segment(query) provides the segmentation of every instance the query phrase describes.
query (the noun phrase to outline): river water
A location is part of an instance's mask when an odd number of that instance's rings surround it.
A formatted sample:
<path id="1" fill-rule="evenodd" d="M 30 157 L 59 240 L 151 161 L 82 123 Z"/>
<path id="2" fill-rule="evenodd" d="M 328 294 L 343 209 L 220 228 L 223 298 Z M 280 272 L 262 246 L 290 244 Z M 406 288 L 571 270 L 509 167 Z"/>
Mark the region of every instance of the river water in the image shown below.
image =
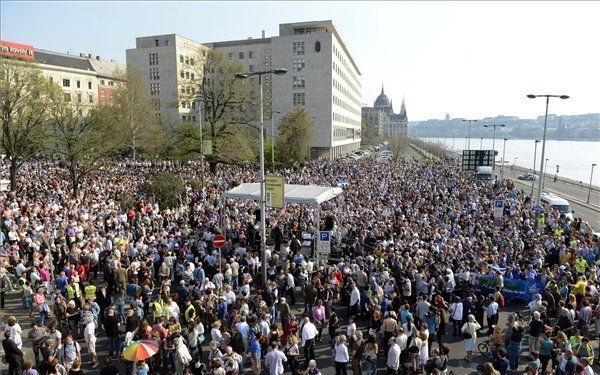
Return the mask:
<path id="1" fill-rule="evenodd" d="M 600 187 L 600 142 L 580 141 L 563 141 L 547 140 L 544 159 L 548 159 L 545 168 L 545 173 L 554 176 L 556 173 L 558 164 L 558 176 L 582 182 L 586 185 L 590 183 L 590 177 L 592 177 L 592 184 Z M 502 164 L 504 154 L 505 165 L 515 165 L 530 169 L 534 168 L 535 140 L 516 140 L 510 139 L 505 142 L 501 139 L 495 139 L 495 148 L 498 153 L 496 160 L 497 165 Z M 462 150 L 467 149 L 468 138 L 459 138 L 443 137 L 441 138 L 421 138 L 425 141 L 445 145 L 448 149 L 462 154 Z M 493 139 L 470 138 L 471 150 L 491 150 L 494 143 Z M 542 143 L 538 141 L 535 166 L 536 174 L 539 173 L 542 149 Z M 592 166 L 595 162 L 592 174 Z"/>

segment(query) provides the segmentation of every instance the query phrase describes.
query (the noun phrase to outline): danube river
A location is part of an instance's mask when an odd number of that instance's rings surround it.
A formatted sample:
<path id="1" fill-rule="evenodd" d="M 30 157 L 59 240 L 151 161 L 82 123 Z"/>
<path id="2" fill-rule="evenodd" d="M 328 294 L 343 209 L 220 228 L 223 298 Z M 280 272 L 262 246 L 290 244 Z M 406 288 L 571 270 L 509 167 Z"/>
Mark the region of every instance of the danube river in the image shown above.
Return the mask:
<path id="1" fill-rule="evenodd" d="M 578 141 L 563 141 L 547 140 L 544 158 L 548 160 L 545 170 L 546 174 L 554 176 L 558 170 L 558 176 L 589 184 L 592 173 L 592 163 L 600 164 L 600 142 Z M 498 153 L 496 159 L 497 165 L 501 164 L 504 156 L 505 165 L 515 165 L 530 169 L 534 167 L 535 140 L 516 140 L 510 139 L 505 142 L 501 139 L 495 139 L 495 148 Z M 444 138 L 421 138 L 427 142 L 438 143 L 445 146 L 449 149 L 461 153 L 467 147 L 468 138 Z M 470 142 L 472 150 L 493 149 L 493 139 L 471 138 Z M 536 174 L 539 173 L 542 149 L 542 142 L 538 142 L 535 166 Z M 600 168 L 596 165 L 593 172 L 592 184 L 600 187 Z"/>

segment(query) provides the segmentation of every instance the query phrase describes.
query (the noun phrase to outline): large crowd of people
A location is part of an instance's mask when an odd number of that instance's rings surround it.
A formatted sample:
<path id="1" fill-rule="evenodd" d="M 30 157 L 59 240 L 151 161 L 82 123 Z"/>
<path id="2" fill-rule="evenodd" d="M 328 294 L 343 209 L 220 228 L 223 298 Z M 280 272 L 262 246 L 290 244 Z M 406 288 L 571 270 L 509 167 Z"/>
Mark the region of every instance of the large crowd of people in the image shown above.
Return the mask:
<path id="1" fill-rule="evenodd" d="M 0 308 L 4 310 L 6 295 L 18 295 L 32 328 L 24 341 L 17 317 L 7 316 L 3 346 L 10 375 L 80 374 L 86 361 L 103 375 L 123 373 L 118 364 L 124 363 L 125 375 L 162 373 L 203 375 L 284 374 L 319 375 L 314 347 L 329 347 L 336 375 L 346 375 L 348 365 L 355 375 L 374 375 L 383 368 L 390 375 L 409 373 L 448 374 L 450 359 L 462 358 L 462 354 L 450 353 L 449 340 L 464 339 L 465 361 L 470 362 L 480 336 L 488 340 L 495 357 L 479 369 L 482 374 L 516 373 L 521 363 L 528 374 L 593 374 L 595 353 L 589 342 L 600 333 L 598 245 L 588 224 L 579 218 L 571 221 L 550 207 L 536 208 L 530 196 L 507 179 L 491 185 L 478 182 L 452 158 L 429 162 L 406 158 L 379 164 L 373 159 L 320 161 L 278 171 L 289 184 L 332 186 L 344 180 L 343 195 L 322 204 L 320 216 L 313 206 L 288 204 L 284 209 L 259 213 L 257 202 L 221 198 L 221 193 L 245 182 L 257 182 L 257 170 L 223 165 L 215 175 L 206 172 L 202 189 L 194 189 L 189 181 L 201 179 L 198 165 L 183 163 L 123 163 L 105 166 L 83 180 L 80 197 L 72 197 L 66 170 L 54 162 L 27 163 L 19 172 L 18 191 L 0 192 L 1 231 L 0 236 Z M 138 195 L 138 186 L 163 170 L 178 175 L 187 184 L 178 206 L 165 208 L 153 197 Z M 545 287 L 527 306 L 528 315 L 510 314 L 508 321 L 498 321 L 499 312 L 506 308 L 505 283 L 512 279 L 535 280 Z M 313 259 L 311 250 L 302 246 L 303 234 L 325 229 L 327 217 L 333 217 L 334 259 Z M 140 340 L 154 343 L 157 353 L 139 360 L 124 357 L 123 352 Z M 259 214 L 265 214 L 270 245 L 261 264 Z M 478 279 L 485 274 L 494 277 L 494 293 L 482 293 Z M 505 203 L 501 225 L 495 228 L 493 203 L 501 198 Z M 226 235 L 227 244 L 218 250 L 211 241 L 216 234 Z M 107 337 L 108 350 L 99 354 L 96 344 L 98 337 Z M 22 348 L 24 343 L 33 347 L 34 358 L 25 360 Z M 263 266 L 267 273 L 267 283 L 261 282 Z"/>

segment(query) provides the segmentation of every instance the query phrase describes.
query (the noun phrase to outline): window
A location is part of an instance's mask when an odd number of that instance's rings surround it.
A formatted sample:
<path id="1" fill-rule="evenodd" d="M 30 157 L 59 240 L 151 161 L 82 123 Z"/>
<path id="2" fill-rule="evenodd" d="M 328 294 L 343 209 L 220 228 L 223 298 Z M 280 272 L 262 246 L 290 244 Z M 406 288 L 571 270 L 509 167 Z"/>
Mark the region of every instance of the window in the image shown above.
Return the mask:
<path id="1" fill-rule="evenodd" d="M 191 73 L 187 72 L 186 72 L 185 76 L 186 74 L 186 79 L 189 79 L 190 78 L 190 74 Z"/>
<path id="2" fill-rule="evenodd" d="M 90 82 L 92 81 L 88 82 L 88 89 L 90 89 L 91 91 L 92 87 L 92 82 Z"/>
<path id="3" fill-rule="evenodd" d="M 315 44 L 315 52 L 317 52 L 317 53 L 321 51 L 321 45 L 320 41 L 316 41 Z"/>
<path id="4" fill-rule="evenodd" d="M 70 80 L 68 79 L 63 79 L 63 87 L 70 87 Z"/>
<path id="5" fill-rule="evenodd" d="M 82 103 L 82 96 L 81 94 L 77 94 L 78 103 Z"/>
<path id="6" fill-rule="evenodd" d="M 296 106 L 305 106 L 305 93 L 293 93 L 293 105 Z"/>
<path id="7" fill-rule="evenodd" d="M 189 64 L 189 58 L 187 55 L 185 58 L 185 64 Z"/>
<path id="8" fill-rule="evenodd" d="M 254 59 L 255 57 L 255 52 L 253 51 L 249 51 L 248 56 L 249 59 Z"/>
<path id="9" fill-rule="evenodd" d="M 180 78 L 183 78 L 181 79 L 185 78 L 185 74 L 184 71 L 181 71 L 180 74 Z"/>
<path id="10" fill-rule="evenodd" d="M 184 56 L 182 55 L 179 56 L 180 63 L 184 63 Z"/>
<path id="11" fill-rule="evenodd" d="M 250 72 L 254 72 L 255 70 L 255 65 L 250 64 L 248 67 L 248 71 Z"/>
<path id="12" fill-rule="evenodd" d="M 305 77 L 303 76 L 294 76 L 293 79 L 293 89 L 304 89 L 305 87 Z"/>
<path id="13" fill-rule="evenodd" d="M 103 80 L 100 80 L 100 83 L 103 87 L 105 84 L 105 80 L 101 79 Z"/>
<path id="14" fill-rule="evenodd" d="M 150 68 L 150 80 L 158 80 L 159 78 L 159 69 L 157 68 Z"/>
<path id="15" fill-rule="evenodd" d="M 190 79 L 193 80 L 195 79 L 194 73 L 191 73 L 190 75 Z"/>
<path id="16" fill-rule="evenodd" d="M 64 94 L 64 99 L 66 102 L 70 102 L 71 100 L 71 94 L 67 93 Z"/>
<path id="17" fill-rule="evenodd" d="M 293 59 L 293 71 L 295 72 L 299 72 L 304 71 L 305 67 L 305 60 L 302 58 L 298 58 L 300 59 Z"/>
<path id="18" fill-rule="evenodd" d="M 293 55 L 304 55 L 305 53 L 305 42 L 303 41 L 299 42 L 293 42 Z"/>
<path id="19" fill-rule="evenodd" d="M 158 83 L 151 83 L 150 86 L 150 95 L 159 95 L 160 93 L 160 84 Z"/>
<path id="20" fill-rule="evenodd" d="M 190 58 L 190 64 L 193 65 L 194 65 L 194 59 L 192 58 Z"/>
<path id="21" fill-rule="evenodd" d="M 229 60 L 233 60 L 234 56 L 234 54 L 235 53 L 232 52 L 228 53 L 228 58 Z"/>
<path id="22" fill-rule="evenodd" d="M 88 95 L 88 102 L 89 104 L 93 104 L 93 97 L 92 95 Z"/>
<path id="23" fill-rule="evenodd" d="M 155 47 L 158 47 L 159 45 L 159 40 L 157 39 L 155 39 Z"/>
<path id="24" fill-rule="evenodd" d="M 238 58 L 240 59 L 244 59 L 244 52 L 242 51 L 243 52 L 238 52 Z"/>
<path id="25" fill-rule="evenodd" d="M 159 65 L 158 53 L 150 53 L 149 56 L 149 65 Z"/>
<path id="26" fill-rule="evenodd" d="M 164 43 L 165 46 L 168 46 L 169 44 L 169 40 L 165 40 Z"/>
<path id="27" fill-rule="evenodd" d="M 76 86 L 77 88 L 81 88 L 81 84 L 80 80 L 77 80 L 76 82 Z"/>

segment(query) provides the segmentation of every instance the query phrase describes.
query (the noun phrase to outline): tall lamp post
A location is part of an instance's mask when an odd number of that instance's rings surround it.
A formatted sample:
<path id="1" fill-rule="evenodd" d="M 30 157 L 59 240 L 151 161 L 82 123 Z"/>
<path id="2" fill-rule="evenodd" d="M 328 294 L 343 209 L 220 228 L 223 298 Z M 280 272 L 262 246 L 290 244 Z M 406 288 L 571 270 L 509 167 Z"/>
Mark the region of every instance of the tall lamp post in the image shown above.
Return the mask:
<path id="1" fill-rule="evenodd" d="M 503 146 L 502 163 L 501 172 L 502 180 L 504 177 L 504 173 L 505 155 L 505 150 L 507 138 L 504 138 L 503 141 Z"/>
<path id="2" fill-rule="evenodd" d="M 471 122 L 476 122 L 479 120 L 466 119 L 461 120 L 464 122 L 468 122 L 468 142 L 467 149 L 470 150 L 470 132 Z"/>
<path id="3" fill-rule="evenodd" d="M 279 111 L 273 111 L 272 109 L 271 114 L 271 147 L 272 167 L 272 173 L 274 173 L 275 169 L 275 159 L 274 154 L 275 150 L 274 145 L 275 138 L 274 127 L 274 114 L 278 114 L 282 113 Z"/>
<path id="4" fill-rule="evenodd" d="M 493 144 L 492 148 L 494 153 L 493 162 L 493 169 L 495 169 L 495 160 L 496 156 L 495 143 L 495 139 L 496 127 L 504 127 L 507 125 L 503 124 L 495 124 L 491 125 L 484 125 L 485 128 L 493 127 Z"/>
<path id="5" fill-rule="evenodd" d="M 204 165 L 203 134 L 203 129 L 202 114 L 201 105 L 204 101 L 200 98 L 198 98 L 198 110 L 199 126 L 200 152 L 201 175 L 201 187 L 204 192 L 205 180 Z"/>
<path id="6" fill-rule="evenodd" d="M 535 140 L 534 156 L 533 165 L 533 174 L 534 176 L 532 180 L 531 194 L 533 197 L 534 191 L 535 179 L 536 171 L 535 166 L 536 162 L 537 150 L 537 144 L 541 141 L 539 140 Z"/>
<path id="7" fill-rule="evenodd" d="M 546 174 L 547 169 L 548 161 L 551 160 L 547 158 L 545 159 L 544 172 L 544 179 Z M 545 184 L 545 181 L 543 180 L 539 183 L 541 183 L 541 189 L 543 189 Z"/>
<path id="8" fill-rule="evenodd" d="M 283 75 L 287 73 L 287 69 L 279 68 L 275 69 L 254 72 L 242 73 L 236 73 L 234 77 L 241 79 L 245 79 L 249 77 L 258 75 L 260 91 L 259 100 L 259 111 L 260 133 L 260 213 L 260 243 L 262 286 L 266 285 L 267 277 L 266 244 L 266 229 L 265 231 L 266 222 L 265 218 L 266 214 L 265 183 L 264 141 L 264 129 L 263 98 L 263 92 L 262 75 L 269 74 Z"/>
<path id="9" fill-rule="evenodd" d="M 594 168 L 597 164 L 595 163 L 593 163 L 591 169 L 590 179 L 588 195 L 586 203 L 589 203 L 590 201 L 591 192 L 592 188 L 592 184 Z"/>
<path id="10" fill-rule="evenodd" d="M 526 96 L 531 99 L 534 99 L 538 97 L 546 97 L 546 105 L 544 123 L 544 129 L 543 133 L 542 146 L 540 166 L 540 174 L 538 188 L 538 193 L 536 199 L 536 203 L 539 207 L 541 201 L 541 197 L 543 181 L 544 177 L 544 166 L 545 148 L 547 128 L 547 122 L 549 101 L 550 97 L 556 97 L 564 100 L 570 97 L 567 95 L 552 95 L 548 94 L 538 95 L 530 94 Z"/>

